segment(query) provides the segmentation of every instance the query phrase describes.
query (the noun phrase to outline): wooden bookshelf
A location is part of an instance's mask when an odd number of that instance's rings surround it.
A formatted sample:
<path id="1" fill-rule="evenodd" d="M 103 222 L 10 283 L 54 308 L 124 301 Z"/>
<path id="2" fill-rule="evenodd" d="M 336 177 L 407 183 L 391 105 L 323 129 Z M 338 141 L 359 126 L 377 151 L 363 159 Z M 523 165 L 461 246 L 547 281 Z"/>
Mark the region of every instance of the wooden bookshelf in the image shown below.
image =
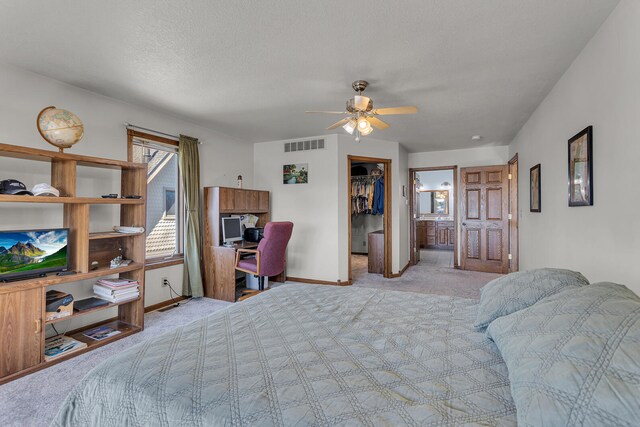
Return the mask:
<path id="1" fill-rule="evenodd" d="M 108 231 L 106 232 L 95 232 L 89 234 L 89 239 L 92 240 L 109 239 L 139 236 L 145 233 L 123 233 L 112 231 Z"/>
<path id="2" fill-rule="evenodd" d="M 0 195 L 0 202 L 29 203 L 65 204 L 70 204 L 105 205 L 144 205 L 146 202 L 142 199 L 105 198 L 75 197 L 59 197 L 39 196 L 17 195 Z"/>
<path id="3" fill-rule="evenodd" d="M 146 227 L 146 164 L 57 152 L 4 144 L 0 144 L 0 156 L 33 161 L 49 162 L 51 166 L 51 185 L 60 191 L 62 197 L 24 196 L 0 195 L 0 210 L 4 203 L 27 203 L 60 204 L 63 211 L 63 227 L 69 229 L 68 244 L 69 268 L 78 274 L 65 276 L 52 275 L 8 283 L 0 283 L 0 339 L 11 344 L 0 348 L 0 384 L 86 352 L 143 330 L 144 326 L 144 289 L 145 233 L 127 234 L 111 231 L 90 233 L 90 205 L 120 205 L 120 226 Z M 140 287 L 140 297 L 136 299 L 101 307 L 49 322 L 45 322 L 45 300 L 46 292 L 50 286 L 115 275 L 139 281 Z M 71 319 L 113 307 L 118 307 L 118 318 L 105 324 L 122 331 L 117 335 L 101 341 L 94 341 L 81 333 L 97 325 L 93 325 L 78 329 L 69 335 L 88 344 L 88 348 L 48 361 L 44 360 L 45 325 Z M 77 170 L 79 166 L 120 170 L 121 194 L 142 196 L 142 199 L 112 199 L 97 197 L 77 197 Z M 111 269 L 108 262 L 116 246 L 124 257 L 134 261 L 130 265 Z M 98 268 L 92 269 L 91 261 L 99 261 Z M 33 229 L 43 228 L 38 224 L 32 224 Z"/>
<path id="4" fill-rule="evenodd" d="M 79 312 L 75 312 L 71 315 L 46 321 L 45 324 L 52 324 L 57 323 L 86 315 L 92 313 L 104 310 L 126 304 L 138 302 L 142 297 L 139 297 L 134 299 L 130 299 L 126 301 L 115 303 L 111 303 L 101 306 Z"/>

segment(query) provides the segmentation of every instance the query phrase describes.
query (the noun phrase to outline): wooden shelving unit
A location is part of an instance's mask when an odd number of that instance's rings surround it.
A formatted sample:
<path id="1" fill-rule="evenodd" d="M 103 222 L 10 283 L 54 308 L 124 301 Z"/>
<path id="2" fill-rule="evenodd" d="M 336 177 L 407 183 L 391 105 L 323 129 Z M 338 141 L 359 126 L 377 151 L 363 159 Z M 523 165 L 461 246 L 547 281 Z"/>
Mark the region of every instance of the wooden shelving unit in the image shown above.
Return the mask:
<path id="1" fill-rule="evenodd" d="M 145 233 L 125 234 L 112 231 L 90 233 L 90 205 L 120 205 L 120 225 L 146 227 L 146 164 L 137 163 L 36 149 L 4 144 L 0 144 L 0 156 L 51 163 L 51 185 L 60 191 L 61 197 L 45 197 L 0 195 L 0 210 L 3 203 L 60 204 L 63 210 L 63 227 L 69 229 L 68 247 L 70 268 L 78 274 L 66 276 L 49 275 L 45 277 L 0 284 L 0 340 L 11 345 L 0 345 L 0 384 L 86 352 L 143 330 L 144 326 L 144 281 Z M 74 314 L 68 317 L 45 323 L 45 294 L 50 286 L 115 275 L 140 282 L 140 298 Z M 98 325 L 91 325 L 71 333 L 72 337 L 88 344 L 88 348 L 48 361 L 44 359 L 45 325 L 82 316 L 113 307 L 118 307 L 118 316 L 103 323 L 121 331 L 120 334 L 98 342 L 82 335 L 84 331 Z M 108 199 L 97 197 L 77 197 L 76 176 L 78 166 L 120 170 L 121 194 L 142 196 L 142 199 Z M 124 257 L 135 261 L 128 265 L 113 269 L 109 267 L 108 261 L 121 253 Z M 98 268 L 92 268 L 92 262 L 98 262 Z M 34 229 L 39 228 L 38 224 L 32 224 Z"/>
<path id="2" fill-rule="evenodd" d="M 92 313 L 104 310 L 122 305 L 136 302 L 143 297 L 139 297 L 137 298 L 117 303 L 110 303 L 106 305 L 99 307 L 94 308 L 80 312 L 75 312 L 70 316 L 68 316 L 46 321 L 45 324 L 52 324 L 79 317 Z"/>

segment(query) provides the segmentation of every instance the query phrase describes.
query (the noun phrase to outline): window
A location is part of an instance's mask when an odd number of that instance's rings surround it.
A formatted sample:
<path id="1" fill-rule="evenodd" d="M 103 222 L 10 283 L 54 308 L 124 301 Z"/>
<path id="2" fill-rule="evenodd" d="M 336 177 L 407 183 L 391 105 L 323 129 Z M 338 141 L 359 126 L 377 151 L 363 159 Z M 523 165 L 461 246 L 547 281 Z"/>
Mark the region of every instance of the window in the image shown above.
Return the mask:
<path id="1" fill-rule="evenodd" d="M 176 210 L 176 201 L 175 188 L 164 188 L 164 218 L 175 218 Z"/>
<path id="2" fill-rule="evenodd" d="M 178 152 L 178 142 L 171 140 L 137 132 L 129 131 L 129 156 L 131 161 L 148 164 L 147 177 L 147 186 L 146 255 L 147 261 L 153 263 L 174 259 L 182 254 L 181 232 L 183 215 L 181 209 L 183 205 L 179 177 Z"/>

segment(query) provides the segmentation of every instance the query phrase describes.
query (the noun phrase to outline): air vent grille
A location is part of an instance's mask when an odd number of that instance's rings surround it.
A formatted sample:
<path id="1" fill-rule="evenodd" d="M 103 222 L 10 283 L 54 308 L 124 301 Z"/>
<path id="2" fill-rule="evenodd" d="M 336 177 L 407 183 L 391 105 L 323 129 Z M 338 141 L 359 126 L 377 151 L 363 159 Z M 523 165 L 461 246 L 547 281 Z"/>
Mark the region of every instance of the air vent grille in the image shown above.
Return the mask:
<path id="1" fill-rule="evenodd" d="M 290 152 L 303 151 L 323 149 L 325 148 L 325 139 L 315 139 L 313 140 L 309 140 L 290 142 L 284 143 L 284 152 Z"/>

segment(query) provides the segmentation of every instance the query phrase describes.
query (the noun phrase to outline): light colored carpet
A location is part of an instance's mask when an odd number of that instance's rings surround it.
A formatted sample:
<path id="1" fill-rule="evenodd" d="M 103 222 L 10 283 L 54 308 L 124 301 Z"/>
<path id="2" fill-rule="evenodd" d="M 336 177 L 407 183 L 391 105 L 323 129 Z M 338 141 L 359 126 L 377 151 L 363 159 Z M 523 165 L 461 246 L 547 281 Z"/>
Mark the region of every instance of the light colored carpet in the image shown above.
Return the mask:
<path id="1" fill-rule="evenodd" d="M 210 314 L 223 308 L 232 303 L 204 298 L 191 300 L 177 308 L 164 312 L 152 312 L 145 315 L 145 330 L 95 350 L 0 386 L 0 426 L 48 426 L 65 398 L 74 386 L 96 365 L 111 356 L 129 348 L 133 345 Z"/>
<path id="2" fill-rule="evenodd" d="M 367 255 L 352 255 L 352 269 L 353 285 L 362 287 L 443 295 L 479 299 L 480 293 L 480 288 L 490 281 L 502 275 L 497 274 L 459 270 L 451 268 L 431 265 L 428 261 L 423 260 L 415 266 L 410 266 L 400 278 L 386 279 L 380 274 L 368 274 Z"/>

